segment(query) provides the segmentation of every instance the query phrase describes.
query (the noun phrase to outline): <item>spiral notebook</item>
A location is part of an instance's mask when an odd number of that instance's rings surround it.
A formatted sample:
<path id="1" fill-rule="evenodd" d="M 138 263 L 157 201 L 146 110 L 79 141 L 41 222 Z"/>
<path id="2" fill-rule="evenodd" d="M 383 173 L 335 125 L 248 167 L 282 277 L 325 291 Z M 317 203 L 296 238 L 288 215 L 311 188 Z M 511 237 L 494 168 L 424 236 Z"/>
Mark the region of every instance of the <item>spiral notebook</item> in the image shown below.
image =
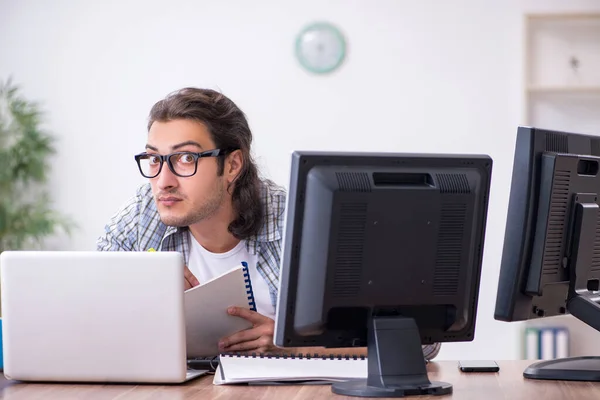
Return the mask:
<path id="1" fill-rule="evenodd" d="M 231 306 L 237 306 L 256 311 L 256 307 L 247 263 L 242 264 L 217 277 L 191 289 L 187 290 L 184 294 L 184 304 L 186 327 L 186 346 L 188 359 L 213 356 L 219 355 L 218 342 L 222 338 L 251 327 L 251 323 L 242 318 L 228 315 L 226 310 Z"/>
<path id="2" fill-rule="evenodd" d="M 305 356 L 301 355 L 293 356 L 266 356 L 260 355 L 254 356 L 227 354 L 222 354 L 219 361 L 219 365 L 215 372 L 213 384 L 218 385 L 244 383 L 276 384 L 281 383 L 327 383 L 357 379 L 366 378 L 368 373 L 367 360 L 366 356 L 346 357 L 330 355 L 326 356 Z"/>

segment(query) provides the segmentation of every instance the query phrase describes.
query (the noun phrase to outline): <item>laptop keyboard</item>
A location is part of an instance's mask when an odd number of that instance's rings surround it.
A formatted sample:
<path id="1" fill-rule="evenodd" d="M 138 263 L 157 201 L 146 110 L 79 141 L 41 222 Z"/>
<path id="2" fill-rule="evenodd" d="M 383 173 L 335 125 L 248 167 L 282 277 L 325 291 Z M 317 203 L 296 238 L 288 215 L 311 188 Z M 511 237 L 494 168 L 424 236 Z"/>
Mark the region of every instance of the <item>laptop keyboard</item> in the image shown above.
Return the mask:
<path id="1" fill-rule="evenodd" d="M 189 369 L 194 370 L 202 370 L 207 371 L 214 372 L 219 364 L 219 355 L 214 357 L 204 357 L 189 359 L 187 361 L 187 365 Z"/>

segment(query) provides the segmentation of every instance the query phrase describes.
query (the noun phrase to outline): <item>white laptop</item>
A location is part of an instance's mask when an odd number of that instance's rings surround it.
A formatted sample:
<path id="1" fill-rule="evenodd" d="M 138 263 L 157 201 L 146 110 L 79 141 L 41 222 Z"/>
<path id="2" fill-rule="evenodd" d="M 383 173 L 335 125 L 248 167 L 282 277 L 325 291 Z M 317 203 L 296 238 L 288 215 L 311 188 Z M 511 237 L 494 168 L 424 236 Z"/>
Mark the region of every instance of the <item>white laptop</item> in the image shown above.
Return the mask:
<path id="1" fill-rule="evenodd" d="M 184 259 L 178 252 L 6 251 L 0 254 L 0 276 L 3 331 L 4 375 L 9 379 L 24 381 L 162 383 L 181 383 L 209 372 L 187 369 L 184 306 Z"/>

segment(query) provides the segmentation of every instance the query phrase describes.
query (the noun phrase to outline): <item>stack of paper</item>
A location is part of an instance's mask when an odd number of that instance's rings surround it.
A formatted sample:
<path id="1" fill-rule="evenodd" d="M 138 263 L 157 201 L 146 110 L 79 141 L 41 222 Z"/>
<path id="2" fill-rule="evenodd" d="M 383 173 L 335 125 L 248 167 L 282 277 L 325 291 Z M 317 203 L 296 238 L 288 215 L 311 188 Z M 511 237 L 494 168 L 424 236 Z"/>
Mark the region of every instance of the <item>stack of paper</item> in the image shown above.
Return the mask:
<path id="1" fill-rule="evenodd" d="M 221 355 L 219 366 L 216 371 L 213 382 L 216 385 L 255 382 L 276 382 L 319 381 L 334 382 L 352 379 L 363 379 L 367 377 L 368 368 L 366 357 L 352 358 L 340 358 L 336 356 L 324 358 L 291 357 L 255 356 Z"/>

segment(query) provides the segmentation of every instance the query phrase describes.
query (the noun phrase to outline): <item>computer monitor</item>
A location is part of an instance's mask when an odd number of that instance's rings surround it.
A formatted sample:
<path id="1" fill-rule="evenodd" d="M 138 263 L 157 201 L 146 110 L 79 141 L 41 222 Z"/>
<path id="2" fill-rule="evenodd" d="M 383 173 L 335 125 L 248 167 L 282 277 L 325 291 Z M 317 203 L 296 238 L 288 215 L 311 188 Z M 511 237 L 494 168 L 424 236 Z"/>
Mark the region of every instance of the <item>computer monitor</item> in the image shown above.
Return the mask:
<path id="1" fill-rule="evenodd" d="M 598 210 L 598 198 L 600 194 L 600 178 L 598 171 L 600 160 L 600 137 L 526 127 L 518 127 L 511 188 L 495 311 L 495 319 L 503 321 L 521 321 L 555 316 L 569 313 L 600 331 L 600 313 L 598 285 L 600 277 L 600 214 Z M 600 381 L 600 357 L 574 357 L 536 362 L 523 371 L 526 378 L 543 379 Z"/>
<path id="2" fill-rule="evenodd" d="M 368 377 L 361 381 L 334 383 L 332 389 L 334 393 L 357 396 L 398 397 L 407 395 L 446 394 L 452 391 L 452 384 L 429 381 L 421 345 L 439 342 L 472 341 L 474 336 L 492 164 L 491 158 L 484 155 L 450 155 L 295 151 L 292 158 L 274 342 L 280 347 L 368 347 Z"/>

